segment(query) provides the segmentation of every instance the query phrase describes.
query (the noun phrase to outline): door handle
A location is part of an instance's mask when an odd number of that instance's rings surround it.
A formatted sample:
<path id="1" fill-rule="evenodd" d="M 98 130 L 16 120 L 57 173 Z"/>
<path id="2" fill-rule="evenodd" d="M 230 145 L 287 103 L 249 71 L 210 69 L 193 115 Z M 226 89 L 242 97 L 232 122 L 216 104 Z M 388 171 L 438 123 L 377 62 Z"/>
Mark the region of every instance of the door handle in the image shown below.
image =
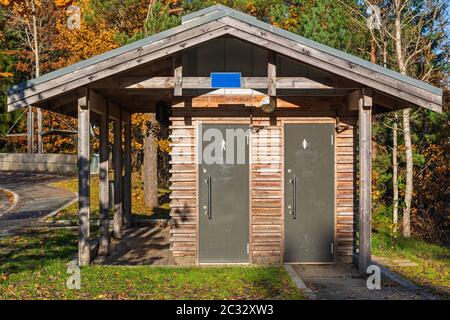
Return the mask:
<path id="1" fill-rule="evenodd" d="M 210 176 L 208 176 L 207 183 L 208 193 L 207 191 L 208 196 L 207 203 L 208 208 L 207 212 L 208 216 L 208 219 L 211 219 L 212 217 L 211 213 L 212 209 L 211 192 L 212 194 L 212 177 Z"/>
<path id="2" fill-rule="evenodd" d="M 292 218 L 295 219 L 296 219 L 296 208 L 297 202 L 296 195 L 297 183 L 297 179 L 295 174 L 291 180 L 292 185 L 293 183 L 293 196 L 292 213 Z"/>

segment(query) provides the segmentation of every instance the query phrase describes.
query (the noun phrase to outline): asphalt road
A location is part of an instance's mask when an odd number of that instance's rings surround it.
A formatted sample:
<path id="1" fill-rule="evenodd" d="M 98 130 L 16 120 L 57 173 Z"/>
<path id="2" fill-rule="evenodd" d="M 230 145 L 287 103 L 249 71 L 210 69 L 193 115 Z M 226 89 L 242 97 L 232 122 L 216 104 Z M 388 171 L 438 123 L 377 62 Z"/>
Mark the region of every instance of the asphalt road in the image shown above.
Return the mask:
<path id="1" fill-rule="evenodd" d="M 17 229 L 32 226 L 39 222 L 39 219 L 51 213 L 77 198 L 77 195 L 69 191 L 48 185 L 51 183 L 62 180 L 67 179 L 67 176 L 47 174 L 20 172 L 0 171 L 0 189 L 4 189 L 15 194 L 17 202 L 11 207 L 5 196 L 0 197 L 0 235 L 4 234 L 8 234 Z"/>

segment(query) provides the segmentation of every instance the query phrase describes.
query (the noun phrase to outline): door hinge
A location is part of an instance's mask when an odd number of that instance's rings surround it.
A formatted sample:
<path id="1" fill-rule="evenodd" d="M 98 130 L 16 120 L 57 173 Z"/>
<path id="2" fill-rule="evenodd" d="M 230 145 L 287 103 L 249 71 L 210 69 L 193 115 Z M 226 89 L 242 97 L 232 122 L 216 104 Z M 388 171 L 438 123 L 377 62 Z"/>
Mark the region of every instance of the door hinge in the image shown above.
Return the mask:
<path id="1" fill-rule="evenodd" d="M 335 135 L 331 134 L 331 146 L 335 145 L 334 144 L 334 136 Z"/>
<path id="2" fill-rule="evenodd" d="M 247 243 L 247 254 L 249 254 L 250 250 L 249 243 Z"/>
<path id="3" fill-rule="evenodd" d="M 331 246 L 331 254 L 334 254 L 334 244 L 332 241 Z"/>

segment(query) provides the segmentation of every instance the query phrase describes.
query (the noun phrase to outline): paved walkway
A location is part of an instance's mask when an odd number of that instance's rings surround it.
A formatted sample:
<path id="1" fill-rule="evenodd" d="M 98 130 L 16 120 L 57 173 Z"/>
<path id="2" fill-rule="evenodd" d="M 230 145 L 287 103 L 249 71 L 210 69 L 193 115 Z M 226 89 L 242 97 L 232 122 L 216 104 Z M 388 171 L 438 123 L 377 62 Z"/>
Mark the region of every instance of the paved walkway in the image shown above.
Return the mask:
<path id="1" fill-rule="evenodd" d="M 317 299 L 326 300 L 419 300 L 428 299 L 429 296 L 422 295 L 409 288 L 404 287 L 397 283 L 385 279 L 381 276 L 381 290 L 369 290 L 366 285 L 366 279 L 360 276 L 354 266 L 349 264 L 336 264 L 334 265 L 293 265 L 294 270 L 304 282 L 309 289 L 316 295 Z"/>
<path id="2" fill-rule="evenodd" d="M 11 198 L 13 198 L 12 194 L 3 189 L 0 189 L 0 215 L 2 212 L 6 212 L 13 204 L 13 202 Z"/>
<path id="3" fill-rule="evenodd" d="M 17 202 L 12 208 L 0 210 L 0 235 L 8 234 L 18 229 L 36 224 L 38 220 L 77 198 L 76 194 L 66 190 L 47 185 L 56 181 L 67 179 L 67 177 L 63 176 L 47 174 L 16 172 L 0 171 L 0 188 L 6 189 L 15 193 L 17 197 Z M 4 208 L 7 206 L 4 199 L 0 198 L 0 208 Z"/>

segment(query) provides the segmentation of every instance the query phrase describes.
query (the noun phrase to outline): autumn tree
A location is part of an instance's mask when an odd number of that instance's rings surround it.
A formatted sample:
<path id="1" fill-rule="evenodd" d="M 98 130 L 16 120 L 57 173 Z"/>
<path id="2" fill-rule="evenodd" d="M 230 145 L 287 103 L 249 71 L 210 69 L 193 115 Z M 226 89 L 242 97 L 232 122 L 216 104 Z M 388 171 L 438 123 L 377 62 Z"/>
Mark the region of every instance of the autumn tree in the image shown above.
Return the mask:
<path id="1" fill-rule="evenodd" d="M 27 79 L 40 76 L 44 72 L 60 67 L 58 57 L 58 51 L 55 50 L 54 46 L 56 34 L 55 29 L 57 20 L 63 15 L 62 9 L 72 1 L 56 0 L 0 0 L 1 9 L 0 14 L 2 20 L 6 21 L 5 26 L 5 30 L 15 39 L 14 46 L 4 51 L 6 55 L 13 56 L 15 61 L 14 66 L 15 73 L 27 75 L 18 79 Z M 38 132 L 42 133 L 42 114 L 41 109 L 36 108 Z M 38 151 L 42 152 L 42 137 L 39 133 L 37 137 L 38 143 Z M 28 112 L 33 112 L 33 108 L 30 106 Z"/>
<path id="2" fill-rule="evenodd" d="M 390 150 L 384 150 L 376 160 L 375 170 L 380 178 L 377 190 L 384 189 L 383 194 L 390 190 L 387 184 L 393 180 L 393 201 L 394 231 L 396 227 L 396 204 L 400 202 L 396 195 L 398 187 L 403 198 L 403 235 L 409 237 L 413 229 L 422 236 L 428 233 L 442 239 L 446 238 L 442 216 L 446 210 L 440 211 L 447 203 L 445 199 L 448 191 L 442 190 L 436 184 L 436 190 L 432 191 L 431 185 L 424 185 L 423 181 L 441 180 L 442 176 L 425 175 L 429 168 L 440 163 L 440 155 L 446 157 L 445 141 L 440 136 L 449 132 L 445 125 L 448 115 L 439 116 L 422 109 L 413 111 L 406 109 L 402 112 L 402 123 L 398 124 L 399 142 L 398 166 L 405 168 L 396 178 L 397 122 L 396 117 L 386 116 L 378 117 L 377 129 L 379 133 L 377 139 L 384 139 L 386 145 L 392 145 L 392 168 L 389 159 Z M 445 13 L 449 5 L 442 1 L 418 1 L 394 0 L 387 2 L 380 2 L 383 23 L 379 35 L 379 50 L 381 59 L 388 67 L 396 69 L 402 73 L 443 88 L 448 85 L 448 60 L 449 56 L 448 17 Z M 420 181 L 415 187 L 422 191 L 416 193 L 413 188 L 413 181 Z M 430 197 L 437 201 L 431 205 Z M 393 137 L 388 133 L 392 129 Z M 431 188 L 427 193 L 424 188 Z M 437 131 L 430 132 L 431 127 Z"/>

